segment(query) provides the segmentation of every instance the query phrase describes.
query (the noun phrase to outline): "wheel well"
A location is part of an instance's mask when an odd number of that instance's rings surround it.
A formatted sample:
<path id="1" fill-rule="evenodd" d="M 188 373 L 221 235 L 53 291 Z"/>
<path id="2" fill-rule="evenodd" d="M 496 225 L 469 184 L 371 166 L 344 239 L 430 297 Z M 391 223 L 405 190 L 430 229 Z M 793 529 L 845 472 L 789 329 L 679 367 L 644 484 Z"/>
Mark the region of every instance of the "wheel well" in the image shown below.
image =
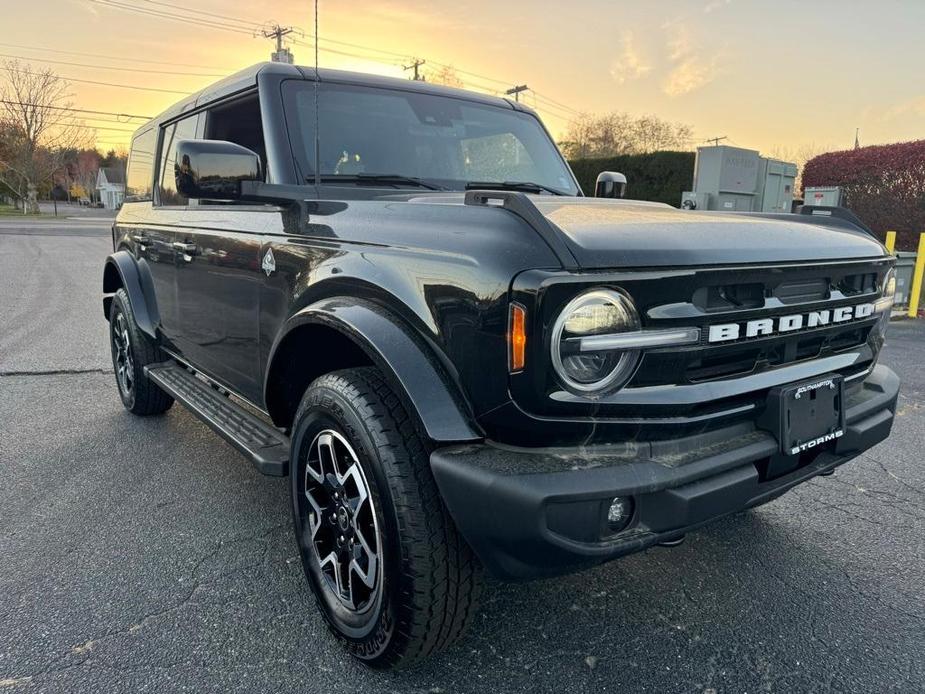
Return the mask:
<path id="1" fill-rule="evenodd" d="M 372 361 L 363 349 L 347 336 L 335 329 L 324 325 L 305 325 L 295 329 L 285 337 L 277 348 L 268 374 L 265 400 L 268 412 L 276 425 L 286 428 L 290 427 L 302 397 L 309 384 L 321 375 L 340 369 L 372 365 Z"/>
<path id="2" fill-rule="evenodd" d="M 111 262 L 107 262 L 104 268 L 103 281 L 103 306 L 104 314 L 107 320 L 109 319 L 110 308 L 113 294 L 124 286 L 121 276 L 115 264 Z"/>

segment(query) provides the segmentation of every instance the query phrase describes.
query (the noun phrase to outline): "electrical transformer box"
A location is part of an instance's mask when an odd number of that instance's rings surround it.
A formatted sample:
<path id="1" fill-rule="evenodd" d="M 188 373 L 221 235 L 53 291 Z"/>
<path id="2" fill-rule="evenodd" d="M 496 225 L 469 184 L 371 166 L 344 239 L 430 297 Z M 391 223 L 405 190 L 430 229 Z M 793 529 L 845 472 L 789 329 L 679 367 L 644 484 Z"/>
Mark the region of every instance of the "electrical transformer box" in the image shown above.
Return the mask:
<path id="1" fill-rule="evenodd" d="M 842 206 L 842 191 L 840 187 L 836 186 L 824 186 L 822 187 L 809 187 L 805 188 L 804 197 L 804 205 L 819 206 Z"/>
<path id="2" fill-rule="evenodd" d="M 731 146 L 698 147 L 695 165 L 693 191 L 682 194 L 682 207 L 688 209 L 699 209 L 747 212 L 789 212 L 793 197 L 793 189 L 797 168 L 795 164 L 762 157 L 757 151 Z"/>

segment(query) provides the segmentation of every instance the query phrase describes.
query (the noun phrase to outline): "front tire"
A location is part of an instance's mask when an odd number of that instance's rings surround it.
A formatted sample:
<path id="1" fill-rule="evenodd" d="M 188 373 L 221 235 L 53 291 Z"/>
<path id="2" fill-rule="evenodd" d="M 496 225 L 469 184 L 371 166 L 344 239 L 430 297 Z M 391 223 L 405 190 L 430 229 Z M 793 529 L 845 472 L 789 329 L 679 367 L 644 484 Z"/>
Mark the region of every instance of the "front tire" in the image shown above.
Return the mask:
<path id="1" fill-rule="evenodd" d="M 375 368 L 360 368 L 330 373 L 314 381 L 304 395 L 293 425 L 291 460 L 292 503 L 296 535 L 305 572 L 326 624 L 352 655 L 373 668 L 405 667 L 455 642 L 475 615 L 482 574 L 480 565 L 448 515 L 430 471 L 427 445 L 399 400 Z"/>
<path id="2" fill-rule="evenodd" d="M 171 407 L 173 399 L 144 375 L 144 366 L 161 361 L 165 358 L 155 343 L 138 328 L 126 290 L 120 288 L 114 295 L 110 308 L 109 331 L 113 365 L 120 397 L 125 407 L 134 414 L 144 416 L 163 413 Z"/>

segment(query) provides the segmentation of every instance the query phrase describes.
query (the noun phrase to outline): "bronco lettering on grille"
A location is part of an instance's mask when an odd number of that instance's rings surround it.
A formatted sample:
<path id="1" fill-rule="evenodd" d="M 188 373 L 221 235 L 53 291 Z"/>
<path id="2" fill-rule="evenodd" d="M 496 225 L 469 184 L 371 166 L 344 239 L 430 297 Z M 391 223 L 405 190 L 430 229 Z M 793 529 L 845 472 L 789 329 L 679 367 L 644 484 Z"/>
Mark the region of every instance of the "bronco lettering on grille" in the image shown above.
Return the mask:
<path id="1" fill-rule="evenodd" d="M 805 313 L 758 319 L 740 323 L 720 324 L 709 326 L 708 342 L 712 343 L 735 340 L 741 337 L 752 338 L 795 331 L 804 328 L 814 328 L 866 318 L 873 314 L 875 307 L 873 303 L 864 303 L 859 305 L 813 311 Z"/>

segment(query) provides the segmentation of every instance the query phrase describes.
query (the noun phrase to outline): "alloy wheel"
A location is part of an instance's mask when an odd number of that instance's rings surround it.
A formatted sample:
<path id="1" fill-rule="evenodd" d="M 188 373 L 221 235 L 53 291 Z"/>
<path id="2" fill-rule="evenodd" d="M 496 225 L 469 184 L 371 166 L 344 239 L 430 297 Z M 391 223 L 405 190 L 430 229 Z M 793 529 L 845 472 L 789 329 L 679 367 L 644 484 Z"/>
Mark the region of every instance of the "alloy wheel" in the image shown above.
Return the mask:
<path id="1" fill-rule="evenodd" d="M 365 474 L 351 445 L 339 432 L 326 428 L 316 435 L 309 448 L 304 481 L 304 493 L 309 504 L 308 522 L 312 548 L 326 587 L 346 609 L 358 613 L 363 612 L 375 603 L 382 584 L 381 539 L 373 501 Z"/>
<path id="2" fill-rule="evenodd" d="M 126 397 L 130 397 L 134 387 L 134 364 L 132 355 L 127 322 L 124 313 L 119 311 L 111 328 L 116 374 L 120 389 Z"/>

